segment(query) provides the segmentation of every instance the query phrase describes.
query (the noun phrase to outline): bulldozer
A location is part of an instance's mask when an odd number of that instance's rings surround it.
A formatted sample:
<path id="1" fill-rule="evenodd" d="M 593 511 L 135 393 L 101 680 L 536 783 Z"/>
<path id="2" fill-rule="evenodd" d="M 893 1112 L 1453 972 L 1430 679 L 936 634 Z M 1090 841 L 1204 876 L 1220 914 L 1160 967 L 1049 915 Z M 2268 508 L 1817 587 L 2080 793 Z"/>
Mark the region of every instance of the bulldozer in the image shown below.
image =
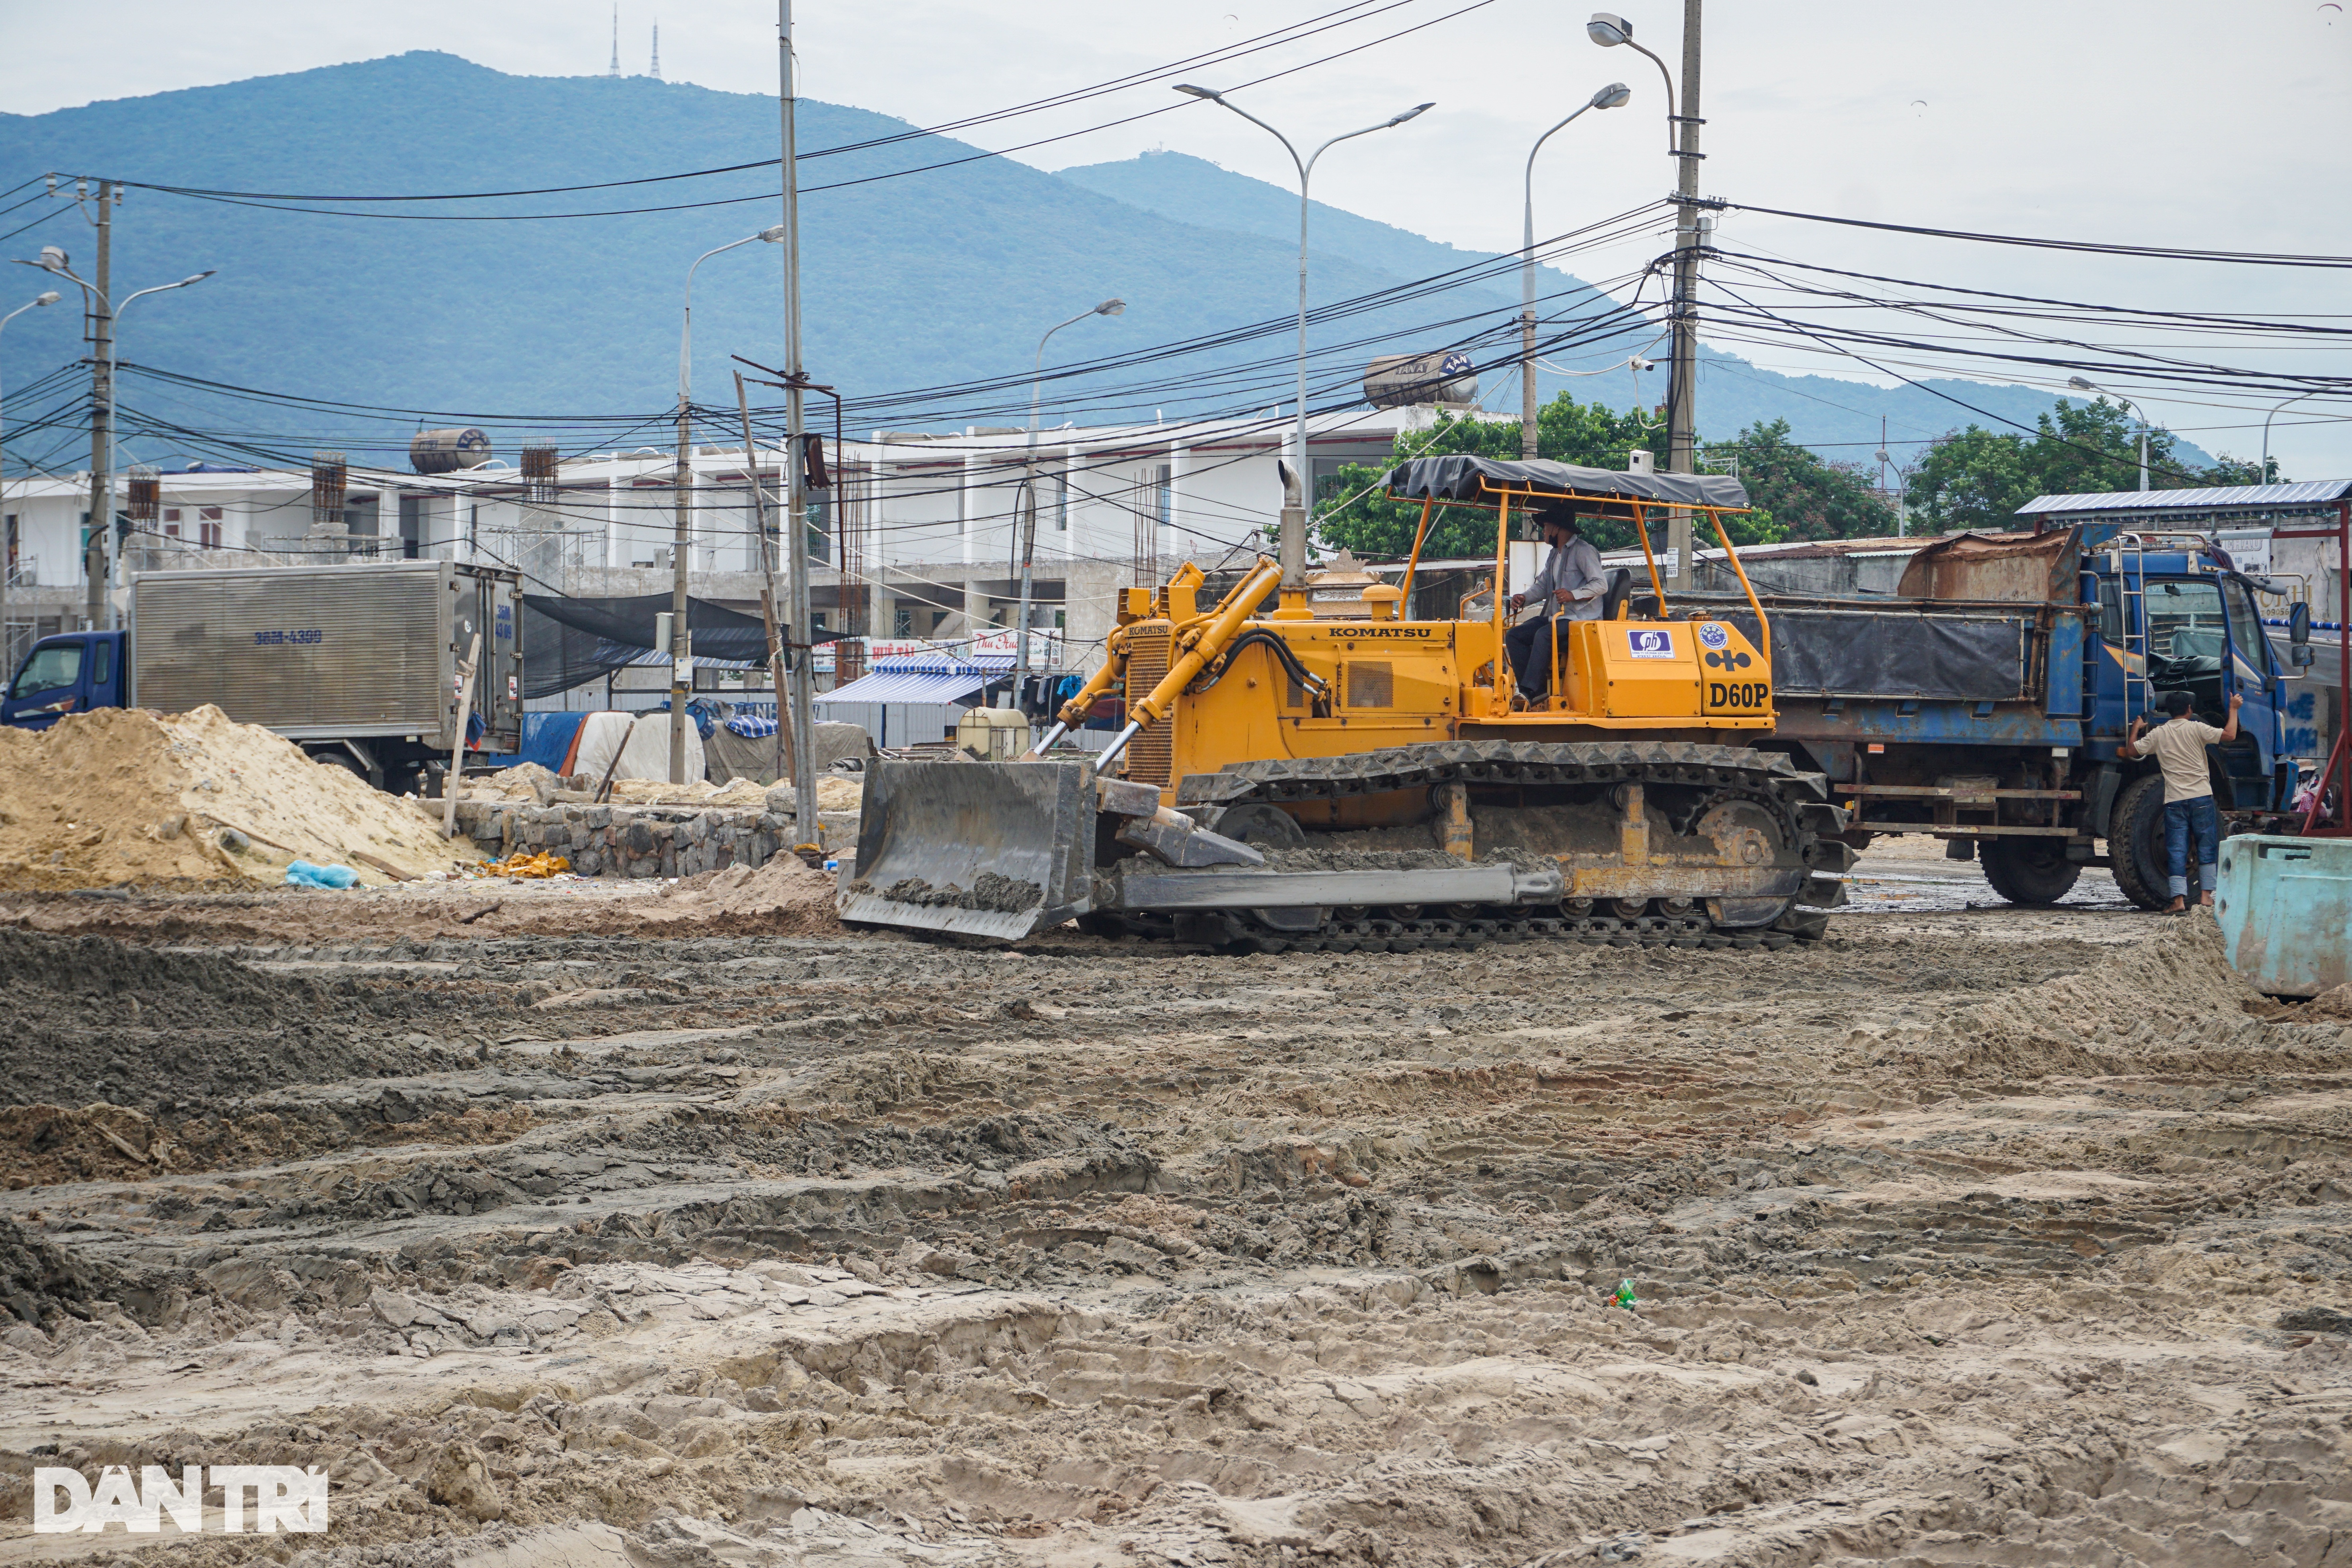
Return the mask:
<path id="1" fill-rule="evenodd" d="M 1558 938 L 1626 946 L 1775 948 L 1821 936 L 1844 889 L 1846 818 L 1821 776 L 1759 745 L 1774 729 L 1769 622 L 1748 587 L 1762 647 L 1710 611 L 1674 613 L 1649 539 L 1653 521 L 1677 509 L 1707 521 L 1744 589 L 1748 581 L 1724 521 L 1749 504 L 1737 479 L 1449 456 L 1405 461 L 1385 478 L 1389 496 L 1421 507 L 1414 544 L 1396 586 L 1364 574 L 1344 590 L 1318 589 L 1304 570 L 1304 514 L 1294 482 L 1278 562 L 1263 556 L 1223 595 L 1205 603 L 1207 577 L 1189 562 L 1160 587 L 1124 589 L 1103 662 L 1028 752 L 1005 763 L 878 761 L 868 764 L 856 856 L 837 893 L 844 921 L 1014 942 L 1067 924 L 1248 952 L 1392 950 Z M 1648 574 L 1609 573 L 1596 618 L 1559 622 L 1543 698 L 1522 697 L 1506 640 L 1513 525 L 1556 508 L 1633 522 Z M 1495 573 L 1450 620 L 1400 618 L 1436 517 L 1465 506 L 1495 514 Z M 1124 725 L 1098 752 L 1057 744 L 1107 696 L 1123 703 Z"/>

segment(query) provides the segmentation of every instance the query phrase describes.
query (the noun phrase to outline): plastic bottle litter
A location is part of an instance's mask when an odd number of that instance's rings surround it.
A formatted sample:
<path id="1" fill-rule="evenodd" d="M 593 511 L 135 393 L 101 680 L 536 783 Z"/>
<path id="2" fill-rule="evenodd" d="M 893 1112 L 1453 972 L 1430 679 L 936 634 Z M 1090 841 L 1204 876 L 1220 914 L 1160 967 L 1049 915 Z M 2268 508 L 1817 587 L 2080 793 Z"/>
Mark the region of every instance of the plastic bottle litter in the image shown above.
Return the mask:
<path id="1" fill-rule="evenodd" d="M 1613 1300 L 1613 1305 L 1629 1311 L 1634 1310 L 1638 1304 L 1634 1283 L 1631 1279 L 1622 1279 Z"/>
<path id="2" fill-rule="evenodd" d="M 352 868 L 340 865 L 320 866 L 298 858 L 288 866 L 284 883 L 289 886 L 340 889 L 351 888 L 358 881 L 358 874 Z"/>

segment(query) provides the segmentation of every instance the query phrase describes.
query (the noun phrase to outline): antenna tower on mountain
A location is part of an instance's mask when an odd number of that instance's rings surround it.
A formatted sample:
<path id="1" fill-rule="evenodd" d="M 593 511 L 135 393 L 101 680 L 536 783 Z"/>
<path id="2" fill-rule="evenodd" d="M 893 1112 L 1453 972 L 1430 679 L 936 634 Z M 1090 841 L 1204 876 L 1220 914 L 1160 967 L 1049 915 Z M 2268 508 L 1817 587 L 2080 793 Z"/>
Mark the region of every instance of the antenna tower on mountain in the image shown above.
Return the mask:
<path id="1" fill-rule="evenodd" d="M 622 74 L 618 50 L 618 8 L 616 4 L 613 11 L 612 50 L 609 69 L 609 76 L 617 79 Z"/>
<path id="2" fill-rule="evenodd" d="M 655 79 L 661 79 L 658 43 L 658 21 L 653 23 L 652 35 L 652 50 L 650 69 L 648 74 Z"/>

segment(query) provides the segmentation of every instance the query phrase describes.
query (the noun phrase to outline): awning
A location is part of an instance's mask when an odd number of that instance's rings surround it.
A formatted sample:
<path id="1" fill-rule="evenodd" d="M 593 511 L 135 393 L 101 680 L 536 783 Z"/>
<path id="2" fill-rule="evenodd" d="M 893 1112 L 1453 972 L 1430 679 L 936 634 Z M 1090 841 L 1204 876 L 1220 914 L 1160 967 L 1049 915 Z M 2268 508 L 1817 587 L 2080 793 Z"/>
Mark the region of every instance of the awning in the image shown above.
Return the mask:
<path id="1" fill-rule="evenodd" d="M 1412 459 L 1391 469 L 1384 483 L 1392 493 L 1406 498 L 1471 501 L 1485 498 L 1484 481 L 1501 487 L 1576 496 L 1580 499 L 1604 499 L 1745 509 L 1750 501 L 1738 479 L 1726 476 L 1672 473 L 1640 474 L 1599 469 L 1540 459 L 1511 461 L 1459 454 Z"/>
<path id="2" fill-rule="evenodd" d="M 985 688 L 992 678 L 988 673 L 966 670 L 956 672 L 885 670 L 871 673 L 833 691 L 815 696 L 814 705 L 849 703 L 944 703 L 959 701 Z"/>

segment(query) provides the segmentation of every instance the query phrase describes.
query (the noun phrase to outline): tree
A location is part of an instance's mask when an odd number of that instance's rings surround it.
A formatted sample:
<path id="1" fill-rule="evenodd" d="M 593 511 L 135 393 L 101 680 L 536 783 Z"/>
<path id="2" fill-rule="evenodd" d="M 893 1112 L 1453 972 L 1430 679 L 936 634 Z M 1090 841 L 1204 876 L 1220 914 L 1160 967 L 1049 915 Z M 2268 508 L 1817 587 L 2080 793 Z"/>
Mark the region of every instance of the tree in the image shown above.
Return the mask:
<path id="1" fill-rule="evenodd" d="M 1897 516 L 1869 483 L 1869 471 L 1859 465 L 1825 459 L 1790 440 L 1790 427 L 1785 419 L 1752 423 L 1730 443 L 1707 448 L 1710 458 L 1737 455 L 1738 470 L 1753 504 L 1768 514 L 1781 537 L 1798 540 L 1839 539 L 1895 533 Z"/>
<path id="2" fill-rule="evenodd" d="M 1375 559 L 1395 559 L 1410 554 L 1420 518 L 1421 506 L 1389 500 L 1381 487 L 1391 468 L 1412 458 L 1463 453 L 1514 461 L 1519 455 L 1520 426 L 1514 420 L 1442 416 L 1432 431 L 1398 433 L 1388 464 L 1346 466 L 1318 483 L 1316 535 L 1325 546 Z M 1620 413 L 1601 403 L 1580 404 L 1564 392 L 1538 410 L 1538 455 L 1546 459 L 1623 472 L 1632 449 L 1663 447 L 1664 433 L 1635 413 Z M 1423 555 L 1430 559 L 1492 558 L 1496 548 L 1495 513 L 1465 507 L 1441 507 L 1435 510 Z M 1583 521 L 1583 531 L 1601 550 L 1632 549 L 1636 542 L 1631 521 L 1595 517 Z M 1736 543 L 1761 542 L 1781 537 L 1769 515 L 1752 513 L 1726 520 Z"/>
<path id="3" fill-rule="evenodd" d="M 1944 437 L 1928 451 L 1906 483 L 1906 498 L 1929 531 L 2007 530 L 2016 527 L 2017 510 L 2039 496 L 2139 489 L 2138 423 L 2126 409 L 2101 397 L 2087 403 L 2062 399 L 2053 413 L 2042 414 L 2031 437 L 2016 432 L 1991 432 L 1974 425 Z M 2207 468 L 2187 465 L 2177 457 L 2178 437 L 2158 426 L 2148 431 L 2148 484 L 2154 489 L 2266 483 L 2261 464 L 2223 456 Z"/>

